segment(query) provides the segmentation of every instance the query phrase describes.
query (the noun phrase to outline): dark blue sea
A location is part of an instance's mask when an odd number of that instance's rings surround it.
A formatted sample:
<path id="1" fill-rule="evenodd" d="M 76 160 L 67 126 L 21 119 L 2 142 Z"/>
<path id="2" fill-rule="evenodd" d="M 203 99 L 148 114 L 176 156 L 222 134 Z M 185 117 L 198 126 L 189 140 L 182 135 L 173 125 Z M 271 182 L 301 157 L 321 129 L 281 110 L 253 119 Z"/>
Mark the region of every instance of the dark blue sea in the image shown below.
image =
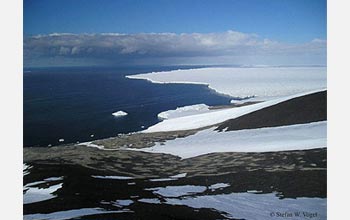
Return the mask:
<path id="1" fill-rule="evenodd" d="M 151 67 L 147 67 L 99 68 L 95 67 L 49 68 L 35 68 L 25 69 L 23 74 L 24 80 L 24 147 L 37 146 L 44 146 L 81 142 L 110 137 L 123 133 L 127 133 L 142 130 L 158 122 L 157 113 L 181 106 L 203 103 L 210 105 L 217 105 L 228 104 L 232 98 L 218 94 L 204 85 L 170 84 L 154 84 L 145 80 L 126 79 L 124 75 L 188 68 L 190 67 Z M 120 110 L 127 112 L 127 116 L 116 118 L 111 114 Z M 59 142 L 59 139 L 64 139 L 64 142 Z"/>

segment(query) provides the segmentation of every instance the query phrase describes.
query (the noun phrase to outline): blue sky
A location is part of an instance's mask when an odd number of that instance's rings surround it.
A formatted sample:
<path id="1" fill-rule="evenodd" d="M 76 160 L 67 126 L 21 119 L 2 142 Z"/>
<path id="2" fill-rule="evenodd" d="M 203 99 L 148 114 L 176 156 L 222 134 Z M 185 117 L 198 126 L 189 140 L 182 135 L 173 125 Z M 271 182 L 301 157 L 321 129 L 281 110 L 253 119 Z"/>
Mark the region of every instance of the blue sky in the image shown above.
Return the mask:
<path id="1" fill-rule="evenodd" d="M 92 33 L 115 32 L 125 33 L 156 32 L 193 33 L 192 32 L 206 33 L 211 32 L 221 32 L 229 30 L 235 30 L 247 33 L 255 33 L 262 37 L 289 42 L 305 42 L 317 38 L 326 39 L 326 1 L 322 0 L 176 0 L 105 0 L 101 1 L 97 0 L 24 0 L 24 31 L 25 35 L 45 34 L 58 32 L 81 33 Z"/>
<path id="2" fill-rule="evenodd" d="M 142 33 L 174 33 L 179 35 L 183 33 L 191 34 L 196 33 L 204 34 L 213 33 L 224 33 L 228 31 L 233 31 L 249 35 L 255 35 L 261 43 L 266 39 L 286 44 L 306 44 L 316 39 L 326 40 L 326 19 L 326 0 L 176 0 L 102 0 L 24 0 L 24 36 L 28 38 L 35 35 L 45 35 L 53 33 L 93 34 L 106 33 L 123 33 L 131 35 L 136 35 Z M 138 50 L 138 54 L 143 53 Z M 120 41 L 120 38 L 114 40 Z"/>

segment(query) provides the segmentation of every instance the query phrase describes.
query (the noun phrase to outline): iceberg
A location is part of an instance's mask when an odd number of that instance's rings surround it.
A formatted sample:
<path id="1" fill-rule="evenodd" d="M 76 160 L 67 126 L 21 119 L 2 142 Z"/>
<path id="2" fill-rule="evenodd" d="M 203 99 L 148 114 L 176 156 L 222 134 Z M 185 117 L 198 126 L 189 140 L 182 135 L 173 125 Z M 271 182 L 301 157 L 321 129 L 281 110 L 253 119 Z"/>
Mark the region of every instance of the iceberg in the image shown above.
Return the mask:
<path id="1" fill-rule="evenodd" d="M 179 107 L 174 110 L 170 110 L 162 112 L 158 114 L 158 118 L 163 119 L 168 119 L 175 118 L 192 115 L 204 113 L 211 111 L 210 109 L 209 111 L 209 106 L 208 106 L 204 104 L 195 104 L 197 105 L 192 105 L 181 107 Z"/>
<path id="2" fill-rule="evenodd" d="M 129 114 L 123 111 L 118 111 L 111 114 L 116 117 L 120 117 L 128 115 Z"/>

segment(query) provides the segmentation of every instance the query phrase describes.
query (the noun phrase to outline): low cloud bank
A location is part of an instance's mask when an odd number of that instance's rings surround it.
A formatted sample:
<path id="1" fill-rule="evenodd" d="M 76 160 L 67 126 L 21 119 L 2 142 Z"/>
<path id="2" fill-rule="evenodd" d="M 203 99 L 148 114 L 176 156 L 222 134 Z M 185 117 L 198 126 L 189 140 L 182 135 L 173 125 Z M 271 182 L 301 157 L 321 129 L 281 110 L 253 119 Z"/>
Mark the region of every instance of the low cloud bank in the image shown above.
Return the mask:
<path id="1" fill-rule="evenodd" d="M 315 39 L 307 43 L 291 44 L 261 38 L 254 34 L 249 34 L 233 31 L 229 31 L 221 33 L 187 33 L 183 34 L 165 33 L 150 33 L 128 34 L 111 33 L 97 34 L 80 34 L 58 33 L 53 34 L 32 36 L 24 38 L 24 62 L 25 66 L 61 65 L 80 64 L 111 65 L 126 64 L 243 64 L 247 65 L 262 64 L 272 64 L 276 65 L 281 64 L 291 65 L 298 64 L 325 64 L 326 50 L 326 41 L 321 39 Z"/>

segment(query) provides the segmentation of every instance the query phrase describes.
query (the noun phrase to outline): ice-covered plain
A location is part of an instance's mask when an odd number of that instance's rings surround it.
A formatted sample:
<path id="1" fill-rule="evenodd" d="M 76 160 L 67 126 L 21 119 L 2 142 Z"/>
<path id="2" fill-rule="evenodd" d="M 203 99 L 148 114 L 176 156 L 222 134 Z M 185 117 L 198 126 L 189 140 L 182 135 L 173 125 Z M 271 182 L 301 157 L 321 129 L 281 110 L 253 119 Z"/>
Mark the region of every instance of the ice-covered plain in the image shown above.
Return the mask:
<path id="1" fill-rule="evenodd" d="M 169 71 L 132 75 L 127 76 L 127 78 L 134 79 L 144 79 L 156 83 L 178 83 L 201 84 L 205 84 L 219 93 L 228 95 L 239 98 L 254 97 L 255 100 L 266 100 L 319 89 L 326 88 L 326 67 L 270 67 L 248 68 L 242 68 L 237 67 L 233 68 L 205 68 Z"/>
<path id="2" fill-rule="evenodd" d="M 271 127 L 254 129 L 247 129 L 234 131 L 222 132 L 215 131 L 215 127 L 204 130 L 190 136 L 167 141 L 162 144 L 157 143 L 154 147 L 137 149 L 133 148 L 127 148 L 130 150 L 140 151 L 152 153 L 163 153 L 178 156 L 184 159 L 217 152 L 269 152 L 295 150 L 302 150 L 320 148 L 326 147 L 327 133 L 327 122 L 325 121 L 310 123 L 275 127 Z"/>

